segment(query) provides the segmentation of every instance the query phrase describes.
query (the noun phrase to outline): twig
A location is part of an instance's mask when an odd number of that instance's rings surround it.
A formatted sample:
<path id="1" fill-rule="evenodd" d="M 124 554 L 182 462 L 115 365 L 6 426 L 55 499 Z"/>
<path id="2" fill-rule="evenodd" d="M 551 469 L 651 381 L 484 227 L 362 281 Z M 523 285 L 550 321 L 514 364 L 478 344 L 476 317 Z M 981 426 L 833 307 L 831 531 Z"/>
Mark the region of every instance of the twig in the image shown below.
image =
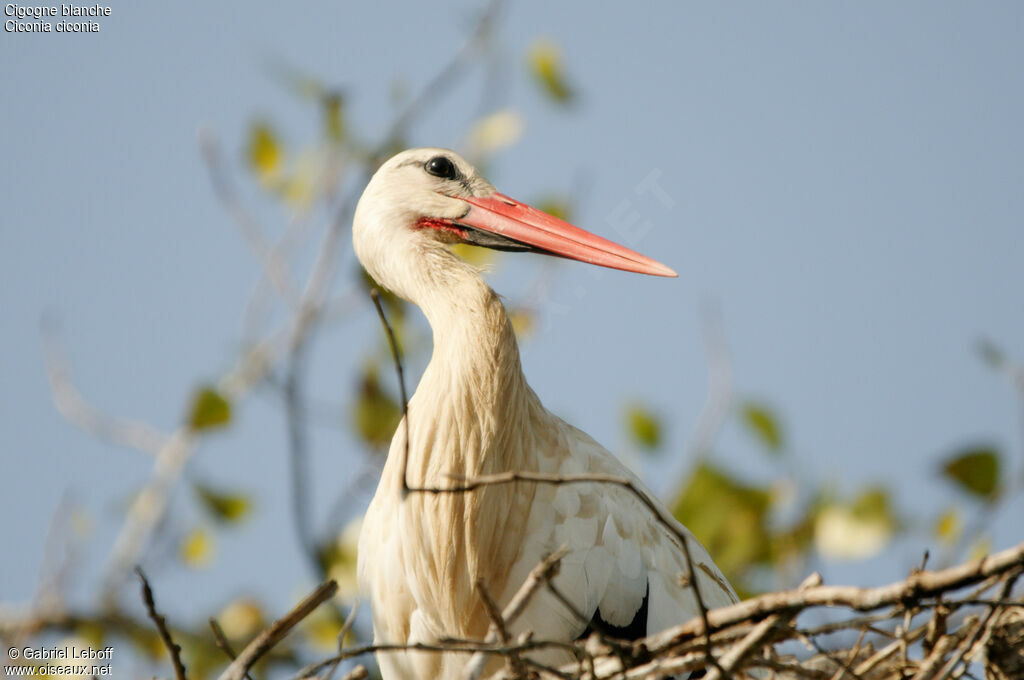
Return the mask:
<path id="1" fill-rule="evenodd" d="M 730 353 L 723 326 L 721 309 L 717 303 L 711 300 L 705 300 L 701 307 L 704 342 L 708 368 L 708 382 L 706 399 L 697 421 L 688 447 L 689 461 L 699 460 L 707 455 L 730 410 L 732 402 L 732 365 Z"/>
<path id="2" fill-rule="evenodd" d="M 346 636 L 353 625 L 359 609 L 359 601 L 355 600 L 349 612 L 337 637 L 338 643 L 338 653 L 344 652 L 344 641 Z M 339 658 L 325 670 L 327 670 L 324 680 L 330 680 L 334 674 L 341 661 Z M 358 666 L 345 676 L 350 677 L 362 666 Z M 364 673 L 366 668 L 363 668 Z"/>
<path id="3" fill-rule="evenodd" d="M 277 620 L 256 637 L 229 666 L 220 676 L 220 680 L 241 680 L 255 663 L 287 635 L 292 628 L 308 616 L 321 604 L 332 597 L 337 591 L 337 583 L 333 580 L 329 580 L 319 586 L 306 598 L 282 618 Z"/>
<path id="4" fill-rule="evenodd" d="M 170 436 L 145 423 L 108 415 L 93 406 L 81 393 L 75 385 L 70 367 L 62 351 L 54 330 L 49 322 L 43 322 L 42 333 L 47 375 L 55 405 L 59 413 L 67 420 L 92 436 L 115 445 L 128 447 L 155 456 L 167 443 Z"/>
<path id="5" fill-rule="evenodd" d="M 199 138 L 200 151 L 208 170 L 212 186 L 217 197 L 231 215 L 253 253 L 260 262 L 267 278 L 279 296 L 293 307 L 298 304 L 298 298 L 286 265 L 264 236 L 263 230 L 238 197 L 229 179 L 217 141 L 213 133 L 200 129 Z"/>
<path id="6" fill-rule="evenodd" d="M 506 656 L 510 654 L 521 654 L 548 649 L 575 650 L 575 644 L 549 640 L 523 640 L 510 645 L 490 644 L 475 640 L 446 639 L 435 643 L 416 642 L 404 644 L 388 643 L 374 644 L 352 648 L 328 658 L 308 665 L 292 677 L 296 680 L 309 677 L 326 668 L 337 660 L 343 660 L 373 653 L 391 653 L 424 652 L 441 654 L 452 653 L 478 653 L 494 656 Z"/>
<path id="7" fill-rule="evenodd" d="M 777 614 L 768 617 L 757 625 L 738 643 L 732 646 L 730 650 L 719 658 L 719 666 L 711 669 L 705 676 L 707 680 L 722 680 L 724 674 L 728 674 L 735 670 L 739 663 L 756 647 L 762 644 L 785 619 L 782 615 Z"/>
<path id="8" fill-rule="evenodd" d="M 471 63 L 474 55 L 486 42 L 502 4 L 501 0 L 492 0 L 483 10 L 472 31 L 456 54 L 442 70 L 436 74 L 404 108 L 394 120 L 378 148 L 377 153 L 385 153 L 393 148 L 398 140 L 402 137 L 410 121 L 425 107 L 442 94 L 455 79 L 461 70 Z"/>
<path id="9" fill-rule="evenodd" d="M 364 665 L 357 665 L 347 674 L 346 674 L 342 680 L 365 680 L 370 676 Z"/>
<path id="10" fill-rule="evenodd" d="M 380 300 L 380 294 L 377 288 L 372 288 L 370 294 L 380 319 L 385 329 L 398 378 L 402 408 L 402 424 L 405 431 L 403 455 L 401 467 L 402 471 L 401 481 L 402 485 L 401 491 L 403 500 L 407 496 L 410 490 L 407 479 L 407 469 L 409 457 L 410 435 L 409 426 L 409 408 L 407 392 L 405 384 L 403 366 L 393 329 L 387 318 Z"/>
<path id="11" fill-rule="evenodd" d="M 972 649 L 981 638 L 987 638 L 991 633 L 991 628 L 998 619 L 996 615 L 997 607 L 990 606 L 985 616 L 962 644 L 958 646 L 957 650 L 937 674 L 935 680 L 944 680 L 965 657 L 970 660 Z M 1011 592 L 1019 573 L 1006 580 L 1001 590 L 999 599 L 1005 599 Z"/>
<path id="12" fill-rule="evenodd" d="M 440 494 L 469 492 L 484 486 L 505 484 L 522 481 L 557 485 L 579 483 L 604 483 L 620 486 L 630 491 L 679 542 L 688 571 L 687 582 L 693 592 L 699 614 L 699 618 L 703 625 L 701 634 L 705 637 L 705 650 L 708 663 L 716 667 L 717 662 L 711 652 L 708 610 L 702 595 L 693 562 L 686 533 L 673 518 L 665 516 L 659 505 L 627 478 L 597 473 L 569 475 L 560 475 L 531 472 L 513 472 L 508 472 L 469 478 L 452 477 L 463 482 L 459 486 L 447 487 L 428 487 L 408 488 L 409 492 Z"/>
<path id="13" fill-rule="evenodd" d="M 482 579 L 477 579 L 476 587 L 492 626 L 502 644 L 508 644 L 510 638 L 501 610 L 491 595 Z M 526 678 L 525 664 L 518 655 L 511 654 L 507 659 L 508 666 L 512 671 L 516 678 Z"/>
<path id="14" fill-rule="evenodd" d="M 803 589 L 770 593 L 714 610 L 708 616 L 712 630 L 718 630 L 738 623 L 789 610 L 800 610 L 821 606 L 843 606 L 859 611 L 870 611 L 897 604 L 914 598 L 931 597 L 940 593 L 965 587 L 993 576 L 1012 572 L 1024 566 L 1024 542 L 1014 547 L 970 563 L 942 570 L 916 572 L 906 580 L 874 588 L 864 588 L 849 586 L 820 586 Z M 649 638 L 652 653 L 697 636 L 701 631 L 701 621 L 691 621 Z"/>
<path id="15" fill-rule="evenodd" d="M 215 618 L 211 617 L 207 620 L 214 635 L 217 647 L 222 650 L 229 659 L 233 661 L 238 657 L 224 633 L 221 627 Z M 246 680 L 252 680 L 251 675 L 247 672 L 245 676 Z"/>
<path id="16" fill-rule="evenodd" d="M 317 553 L 311 526 L 311 492 L 308 482 L 309 474 L 308 449 L 303 414 L 306 410 L 301 387 L 306 344 L 302 343 L 292 348 L 286 362 L 286 373 L 283 390 L 285 405 L 288 443 L 290 482 L 290 491 L 293 521 L 299 546 L 314 573 L 319 577 L 325 576 L 323 565 Z"/>
<path id="17" fill-rule="evenodd" d="M 546 583 L 550 582 L 558 573 L 562 559 L 569 550 L 564 546 L 545 558 L 533 568 L 518 590 L 501 613 L 500 618 L 506 627 L 510 626 L 515 623 L 537 591 Z M 482 673 L 488 658 L 481 652 L 477 652 L 466 665 L 464 676 L 465 680 L 477 680 Z M 499 632 L 497 627 L 492 623 L 484 640 L 484 644 L 492 643 L 499 639 Z"/>
<path id="18" fill-rule="evenodd" d="M 180 656 L 181 648 L 175 643 L 167 626 L 164 616 L 158 613 L 156 607 L 152 590 L 148 581 L 141 567 L 136 566 L 135 570 L 141 582 L 141 594 L 149 618 L 154 622 L 163 643 L 169 654 L 174 668 L 176 680 L 187 680 L 186 670 Z"/>

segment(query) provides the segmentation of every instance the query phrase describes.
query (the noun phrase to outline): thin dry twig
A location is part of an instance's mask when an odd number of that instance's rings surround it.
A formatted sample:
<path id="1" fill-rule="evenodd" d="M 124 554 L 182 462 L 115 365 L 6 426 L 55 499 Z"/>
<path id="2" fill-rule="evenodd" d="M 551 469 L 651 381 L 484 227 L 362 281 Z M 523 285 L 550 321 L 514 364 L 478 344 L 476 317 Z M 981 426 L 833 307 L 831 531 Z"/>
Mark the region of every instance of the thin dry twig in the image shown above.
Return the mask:
<path id="1" fill-rule="evenodd" d="M 342 627 L 337 636 L 339 654 L 344 651 L 345 644 L 345 638 L 349 632 L 354 622 L 359 610 L 359 601 L 357 600 L 353 604 L 348 613 Z M 326 674 L 323 680 L 330 680 L 342 661 L 337 660 L 326 669 Z M 358 666 L 345 676 L 349 677 L 363 666 Z M 366 668 L 363 668 L 364 673 Z"/>
<path id="2" fill-rule="evenodd" d="M 148 615 L 157 628 L 160 637 L 171 658 L 175 674 L 176 680 L 187 680 L 186 670 L 181 658 L 181 648 L 174 640 L 166 624 L 165 618 L 157 611 L 152 590 L 148 581 L 141 567 L 136 566 L 135 570 L 141 582 L 141 595 Z"/>
<path id="3" fill-rule="evenodd" d="M 237 655 L 223 631 L 220 625 L 214 617 L 209 617 L 208 622 L 213 633 L 217 647 L 222 650 L 229 659 L 233 662 L 237 657 Z M 247 671 L 245 675 L 246 680 L 252 680 L 251 676 Z"/>
<path id="4" fill-rule="evenodd" d="M 711 669 L 706 675 L 707 680 L 720 680 L 724 677 L 728 677 L 737 667 L 741 661 L 755 649 L 768 640 L 775 629 L 784 623 L 788 617 L 780 614 L 775 614 L 768 617 L 758 624 L 739 642 L 732 646 L 730 650 L 719 658 L 719 666 Z"/>
<path id="5" fill-rule="evenodd" d="M 42 332 L 47 376 L 55 405 L 61 416 L 87 433 L 102 441 L 134 449 L 150 455 L 157 455 L 168 442 L 169 435 L 146 423 L 109 415 L 92 405 L 82 394 L 74 383 L 71 369 L 61 349 L 56 332 L 50 323 L 43 323 Z"/>
<path id="6" fill-rule="evenodd" d="M 252 666 L 267 652 L 277 644 L 300 622 L 310 615 L 316 608 L 329 599 L 338 591 L 337 581 L 329 580 L 320 585 L 308 596 L 287 614 L 273 623 L 255 638 L 238 656 L 220 676 L 220 680 L 242 680 Z"/>
<path id="7" fill-rule="evenodd" d="M 545 558 L 533 568 L 518 590 L 500 614 L 500 619 L 505 627 L 512 626 L 525 609 L 538 590 L 557 576 L 562 560 L 569 550 L 564 546 Z M 477 680 L 482 673 L 487 661 L 487 655 L 478 651 L 467 664 L 464 676 L 467 680 Z M 500 633 L 497 626 L 492 623 L 484 640 L 484 644 L 494 643 L 499 639 Z"/>
<path id="8" fill-rule="evenodd" d="M 408 396 L 404 376 L 404 369 L 394 332 L 387 318 L 380 300 L 380 292 L 374 288 L 370 290 L 370 295 L 386 333 L 398 378 L 402 408 L 402 425 L 405 431 L 403 455 L 401 467 L 402 471 L 401 479 L 402 487 L 401 491 L 403 499 L 407 496 L 410 490 L 407 478 L 407 470 L 409 455 L 410 438 L 409 425 L 409 411 Z"/>

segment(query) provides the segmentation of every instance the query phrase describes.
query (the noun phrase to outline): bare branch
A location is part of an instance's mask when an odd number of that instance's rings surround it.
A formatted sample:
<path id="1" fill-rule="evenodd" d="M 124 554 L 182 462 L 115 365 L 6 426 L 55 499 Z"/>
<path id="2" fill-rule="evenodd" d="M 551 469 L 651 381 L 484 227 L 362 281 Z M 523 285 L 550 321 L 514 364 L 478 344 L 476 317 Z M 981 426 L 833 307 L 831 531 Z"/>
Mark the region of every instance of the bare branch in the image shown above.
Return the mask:
<path id="1" fill-rule="evenodd" d="M 47 373 L 52 395 L 58 412 L 67 420 L 89 434 L 103 441 L 137 450 L 155 456 L 168 442 L 169 435 L 145 423 L 107 415 L 88 402 L 75 385 L 71 370 L 60 348 L 55 332 L 49 324 L 44 323 L 42 331 Z"/>
<path id="2" fill-rule="evenodd" d="M 511 626 L 523 612 L 538 590 L 557 576 L 562 559 L 569 550 L 564 546 L 545 558 L 533 568 L 523 583 L 501 613 L 500 618 L 505 627 Z M 483 672 L 487 659 L 484 653 L 478 651 L 467 664 L 464 676 L 467 680 L 477 680 Z M 484 645 L 498 641 L 500 633 L 496 625 L 492 624 L 484 640 Z"/>
<path id="3" fill-rule="evenodd" d="M 401 467 L 402 499 L 406 497 L 410 490 L 407 478 L 407 469 L 409 456 L 410 436 L 409 430 L 408 399 L 404 376 L 404 371 L 399 349 L 395 337 L 393 329 L 388 321 L 380 299 L 380 292 L 376 289 L 371 289 L 370 294 L 380 319 L 385 329 L 394 362 L 399 384 L 402 409 L 402 425 L 405 430 L 404 447 Z"/>
<path id="4" fill-rule="evenodd" d="M 255 638 L 220 676 L 220 680 L 242 680 L 247 674 L 250 668 L 267 652 L 277 644 L 300 622 L 311 614 L 316 608 L 335 594 L 338 587 L 336 581 L 330 580 L 320 585 L 306 598 L 282 618 L 277 620 Z"/>
<path id="5" fill-rule="evenodd" d="M 158 613 L 150 585 L 144 573 L 140 567 L 136 567 L 136 572 L 141 582 L 141 594 L 147 613 L 156 626 L 162 641 L 168 652 L 172 662 L 177 680 L 187 680 L 186 670 L 180 656 L 181 650 L 180 646 L 175 643 L 167 626 L 164 616 Z"/>
<path id="6" fill-rule="evenodd" d="M 208 621 L 214 635 L 217 647 L 222 650 L 229 659 L 233 661 L 238 657 L 225 635 L 221 627 L 215 618 L 211 617 Z M 248 671 L 245 675 L 246 680 L 253 680 Z"/>
<path id="7" fill-rule="evenodd" d="M 224 166 L 223 157 L 214 135 L 209 131 L 201 130 L 199 136 L 200 151 L 208 169 L 212 185 L 218 198 L 231 215 L 254 255 L 260 261 L 267 278 L 279 296 L 293 307 L 298 304 L 298 296 L 291 281 L 287 266 L 276 250 L 265 238 L 264 231 L 239 198 L 230 181 L 228 173 Z"/>

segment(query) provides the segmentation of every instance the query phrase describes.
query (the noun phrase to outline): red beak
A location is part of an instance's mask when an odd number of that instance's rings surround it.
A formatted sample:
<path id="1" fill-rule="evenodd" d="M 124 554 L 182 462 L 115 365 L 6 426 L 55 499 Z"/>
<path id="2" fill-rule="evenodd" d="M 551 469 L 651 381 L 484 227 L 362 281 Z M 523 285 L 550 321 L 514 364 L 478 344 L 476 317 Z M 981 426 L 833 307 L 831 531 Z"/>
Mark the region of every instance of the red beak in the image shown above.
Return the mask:
<path id="1" fill-rule="evenodd" d="M 456 222 L 525 246 L 529 249 L 615 269 L 666 277 L 676 277 L 677 273 L 667 266 L 627 248 L 583 230 L 560 219 L 496 192 L 484 198 L 459 198 L 471 205 L 470 211 Z"/>

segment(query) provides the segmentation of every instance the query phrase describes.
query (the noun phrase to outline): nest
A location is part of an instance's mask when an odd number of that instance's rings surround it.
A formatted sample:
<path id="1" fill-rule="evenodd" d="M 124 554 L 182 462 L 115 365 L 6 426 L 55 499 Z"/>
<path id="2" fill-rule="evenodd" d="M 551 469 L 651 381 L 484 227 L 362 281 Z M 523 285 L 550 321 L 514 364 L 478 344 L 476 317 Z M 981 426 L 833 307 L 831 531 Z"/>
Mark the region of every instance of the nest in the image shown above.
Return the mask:
<path id="1" fill-rule="evenodd" d="M 864 588 L 822 585 L 815 574 L 796 590 L 767 594 L 729 607 L 708 611 L 705 616 L 635 643 L 624 644 L 595 634 L 578 646 L 576 666 L 557 669 L 536 669 L 512 655 L 499 677 L 506 679 L 529 677 L 642 680 L 700 675 L 709 680 L 724 678 L 762 678 L 830 680 L 873 680 L 894 679 L 935 680 L 964 677 L 991 680 L 1024 680 L 1024 594 L 1014 595 L 1014 585 L 1024 569 L 1023 545 L 974 562 L 939 571 L 914 570 L 905 580 L 878 588 Z"/>

